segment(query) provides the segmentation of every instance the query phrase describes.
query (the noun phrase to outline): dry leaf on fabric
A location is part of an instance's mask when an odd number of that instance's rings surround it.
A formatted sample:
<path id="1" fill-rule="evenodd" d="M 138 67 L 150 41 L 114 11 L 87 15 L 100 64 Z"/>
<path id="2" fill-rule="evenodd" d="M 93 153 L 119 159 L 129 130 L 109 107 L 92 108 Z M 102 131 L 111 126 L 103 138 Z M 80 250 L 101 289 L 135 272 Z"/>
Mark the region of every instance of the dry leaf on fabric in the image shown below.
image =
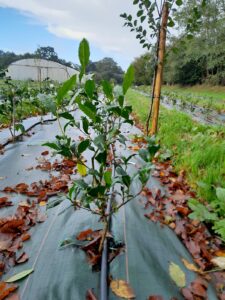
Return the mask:
<path id="1" fill-rule="evenodd" d="M 119 297 L 126 299 L 134 299 L 135 297 L 135 295 L 133 290 L 127 282 L 123 280 L 112 280 L 110 284 L 111 290 L 112 288 L 113 293 Z"/>
<path id="2" fill-rule="evenodd" d="M 174 282 L 175 282 L 177 286 L 181 288 L 185 287 L 186 283 L 186 279 L 185 274 L 181 269 L 179 266 L 172 262 L 171 262 L 169 266 L 169 272 L 170 276 Z"/>
<path id="3" fill-rule="evenodd" d="M 203 274 L 203 271 L 197 267 L 193 264 L 188 262 L 186 259 L 183 258 L 181 259 L 185 266 L 185 267 L 191 271 L 198 272 L 196 273 Z"/>
<path id="4" fill-rule="evenodd" d="M 225 257 L 223 256 L 217 256 L 219 257 L 215 257 L 210 261 L 217 266 L 222 269 L 225 269 Z"/>

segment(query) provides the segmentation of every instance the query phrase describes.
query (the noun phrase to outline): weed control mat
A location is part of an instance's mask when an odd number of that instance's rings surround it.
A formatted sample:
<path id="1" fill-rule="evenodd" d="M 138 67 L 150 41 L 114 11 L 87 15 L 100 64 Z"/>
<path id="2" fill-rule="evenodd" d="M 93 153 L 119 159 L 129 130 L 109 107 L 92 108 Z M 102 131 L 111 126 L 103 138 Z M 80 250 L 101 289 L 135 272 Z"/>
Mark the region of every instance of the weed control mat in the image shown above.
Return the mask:
<path id="1" fill-rule="evenodd" d="M 25 251 L 29 257 L 28 262 L 12 268 L 3 278 L 4 280 L 24 270 L 34 268 L 34 272 L 26 278 L 20 281 L 18 292 L 21 300 L 85 300 L 87 289 L 93 289 L 95 294 L 99 296 L 100 273 L 92 272 L 83 251 L 76 247 L 66 247 L 60 250 L 59 246 L 62 241 L 69 238 L 73 238 L 80 232 L 89 228 L 96 229 L 102 228 L 98 218 L 83 210 L 75 211 L 71 208 L 60 214 L 69 204 L 65 201 L 58 206 L 47 211 L 48 218 L 44 223 L 38 224 L 31 229 L 31 239 L 25 242 L 21 252 Z M 113 278 L 129 281 L 136 295 L 136 299 L 144 300 L 153 295 L 159 295 L 167 300 L 172 298 L 183 299 L 176 284 L 171 280 L 168 269 L 170 261 L 176 263 L 185 272 L 187 285 L 196 277 L 195 273 L 186 270 L 181 261 L 182 257 L 192 262 L 191 256 L 172 230 L 149 221 L 143 216 L 146 212 L 139 198 L 122 208 L 112 220 L 112 232 L 116 240 L 126 243 L 126 251 L 115 258 L 110 265 L 110 274 Z M 20 142 L 7 146 L 5 154 L 0 157 L 0 177 L 5 179 L 0 180 L 0 189 L 23 182 L 28 183 L 48 178 L 49 174 L 38 169 L 28 170 L 31 166 L 35 167 L 38 163 L 36 159 L 46 148 L 40 145 L 45 142 L 54 140 L 55 134 L 60 134 L 57 123 L 38 125 L 34 130 L 34 134 Z M 13 201 L 14 206 L 0 209 L 0 218 L 14 213 L 18 202 L 28 198 L 18 194 L 11 194 L 9 199 Z M 208 298 L 212 300 L 217 298 L 213 289 L 209 285 L 208 290 Z M 154 179 L 150 179 L 149 184 L 153 189 L 158 187 L 158 182 Z M 131 133 L 129 127 L 124 129 L 129 134 L 140 133 L 135 127 Z M 78 137 L 79 133 L 71 129 L 71 134 L 74 138 Z M 119 299 L 110 290 L 109 299 Z M 126 154 L 124 148 L 118 145 L 118 150 Z M 79 112 L 75 112 L 75 118 L 79 118 Z M 134 186 L 134 190 L 138 191 L 138 186 Z M 46 207 L 39 207 L 44 212 Z M 4 193 L 0 192 L 0 197 L 4 196 Z M 134 171 L 133 165 L 130 172 Z"/>

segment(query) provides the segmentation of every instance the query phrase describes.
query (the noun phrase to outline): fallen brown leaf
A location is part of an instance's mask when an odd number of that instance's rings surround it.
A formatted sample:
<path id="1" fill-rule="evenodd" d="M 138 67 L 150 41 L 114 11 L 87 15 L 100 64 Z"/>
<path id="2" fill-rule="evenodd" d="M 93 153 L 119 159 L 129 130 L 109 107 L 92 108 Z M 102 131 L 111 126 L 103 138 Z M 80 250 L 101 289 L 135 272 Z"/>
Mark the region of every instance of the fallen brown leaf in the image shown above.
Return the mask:
<path id="1" fill-rule="evenodd" d="M 97 300 L 97 299 L 92 290 L 90 289 L 89 289 L 86 294 L 86 300 Z"/>
<path id="2" fill-rule="evenodd" d="M 24 251 L 16 260 L 17 265 L 18 264 L 25 263 L 27 260 L 28 262 L 29 257 L 28 256 Z"/>
<path id="3" fill-rule="evenodd" d="M 18 286 L 16 285 L 11 285 L 7 284 L 4 282 L 0 282 L 0 300 L 3 300 L 4 299 L 18 288 Z"/>
<path id="4" fill-rule="evenodd" d="M 122 280 L 112 280 L 110 284 L 110 288 L 112 289 L 113 293 L 119 297 L 126 299 L 134 299 L 136 297 L 133 290 L 129 284 L 126 281 Z"/>
<path id="5" fill-rule="evenodd" d="M 88 237 L 90 241 L 90 237 L 93 233 L 93 230 L 91 229 L 87 229 L 87 230 L 80 232 L 76 237 L 77 240 L 84 241 L 88 239 Z"/>
<path id="6" fill-rule="evenodd" d="M 183 258 L 181 259 L 184 264 L 186 268 L 192 271 L 196 272 L 200 274 L 203 274 L 204 272 L 193 264 L 189 263 L 186 259 Z"/>

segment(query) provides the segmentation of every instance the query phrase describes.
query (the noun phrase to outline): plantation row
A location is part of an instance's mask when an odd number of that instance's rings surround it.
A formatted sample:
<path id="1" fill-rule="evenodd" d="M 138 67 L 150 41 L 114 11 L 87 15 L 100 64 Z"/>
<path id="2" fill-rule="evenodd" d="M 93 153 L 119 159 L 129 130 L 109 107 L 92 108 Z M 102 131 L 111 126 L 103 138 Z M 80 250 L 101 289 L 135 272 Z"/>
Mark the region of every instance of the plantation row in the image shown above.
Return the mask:
<path id="1" fill-rule="evenodd" d="M 195 199 L 190 200 L 189 204 L 193 212 L 190 217 L 213 224 L 213 230 L 225 240 L 225 179 L 225 142 L 224 138 L 225 134 L 225 130 L 224 126 L 210 126 L 202 125 L 194 121 L 187 115 L 178 111 L 161 108 L 160 119 L 160 129 L 158 134 L 158 138 L 164 151 L 163 159 L 172 159 L 174 165 L 177 171 L 185 170 L 188 181 L 192 188 L 197 191 L 199 202 Z M 140 94 L 134 90 L 129 90 L 127 97 L 127 102 L 132 106 L 139 121 L 144 126 L 147 118 L 147 113 L 149 105 L 149 97 Z M 208 203 L 206 204 L 205 199 Z"/>
<path id="2" fill-rule="evenodd" d="M 182 88 L 170 86 L 163 86 L 162 93 L 162 98 L 166 98 L 170 103 L 174 105 L 178 104 L 182 108 L 188 108 L 193 112 L 197 107 L 201 107 L 203 112 L 206 114 L 211 111 L 215 111 L 220 114 L 225 114 L 225 89 L 220 92 L 210 92 L 210 87 L 208 91 L 206 86 L 201 88 L 200 91 L 190 88 L 192 87 L 186 88 Z M 151 86 L 136 86 L 137 89 L 146 93 L 150 95 L 151 90 Z"/>

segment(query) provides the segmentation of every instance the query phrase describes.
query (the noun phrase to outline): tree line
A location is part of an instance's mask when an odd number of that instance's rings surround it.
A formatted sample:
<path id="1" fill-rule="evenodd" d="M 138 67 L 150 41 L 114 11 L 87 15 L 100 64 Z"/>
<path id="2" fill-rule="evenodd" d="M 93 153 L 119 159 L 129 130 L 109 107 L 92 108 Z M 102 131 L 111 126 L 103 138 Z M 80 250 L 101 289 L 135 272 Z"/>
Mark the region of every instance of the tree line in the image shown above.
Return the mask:
<path id="1" fill-rule="evenodd" d="M 80 66 L 71 62 L 65 60 L 58 57 L 58 55 L 53 47 L 48 46 L 46 47 L 38 47 L 34 53 L 16 54 L 13 52 L 5 52 L 0 49 L 0 70 L 6 69 L 12 62 L 23 59 L 35 58 L 39 58 L 53 61 L 79 70 Z M 124 73 L 122 69 L 113 59 L 109 57 L 104 58 L 95 62 L 90 61 L 87 67 L 87 73 L 94 73 L 95 78 L 97 82 L 104 80 L 111 80 L 115 83 L 119 84 L 122 82 Z"/>
<path id="2" fill-rule="evenodd" d="M 225 85 L 225 0 L 208 0 L 206 6 L 202 8 L 201 17 L 195 25 L 196 26 L 194 35 L 187 34 L 190 13 L 194 8 L 196 4 L 196 0 L 188 0 L 185 4 L 175 15 L 176 23 L 181 33 L 177 36 L 170 37 L 167 47 L 167 54 L 165 59 L 164 76 L 164 84 L 174 84 L 189 85 L 200 84 Z M 135 59 L 133 63 L 135 70 L 135 85 L 151 84 L 154 71 L 154 49 Z"/>

